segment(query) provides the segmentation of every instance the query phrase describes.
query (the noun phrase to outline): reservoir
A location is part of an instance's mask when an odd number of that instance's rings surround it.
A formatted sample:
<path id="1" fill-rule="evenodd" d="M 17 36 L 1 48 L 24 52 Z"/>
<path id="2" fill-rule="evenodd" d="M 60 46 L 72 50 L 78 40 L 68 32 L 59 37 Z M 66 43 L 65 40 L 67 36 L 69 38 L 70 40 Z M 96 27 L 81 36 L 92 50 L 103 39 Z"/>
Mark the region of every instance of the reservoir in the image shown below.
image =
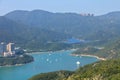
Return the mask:
<path id="1" fill-rule="evenodd" d="M 64 70 L 68 70 L 72 71 L 77 69 L 78 68 L 78 64 L 77 66 L 76 62 L 80 62 L 79 67 L 88 64 L 98 61 L 99 60 L 93 57 L 87 57 L 73 56 L 69 55 L 74 51 L 70 50 L 66 50 L 68 51 L 64 51 L 50 52 L 39 52 L 30 54 L 34 57 L 34 62 L 19 66 L 2 67 L 0 67 L 0 80 L 27 80 L 31 77 L 37 74 L 42 73 L 54 71 Z"/>

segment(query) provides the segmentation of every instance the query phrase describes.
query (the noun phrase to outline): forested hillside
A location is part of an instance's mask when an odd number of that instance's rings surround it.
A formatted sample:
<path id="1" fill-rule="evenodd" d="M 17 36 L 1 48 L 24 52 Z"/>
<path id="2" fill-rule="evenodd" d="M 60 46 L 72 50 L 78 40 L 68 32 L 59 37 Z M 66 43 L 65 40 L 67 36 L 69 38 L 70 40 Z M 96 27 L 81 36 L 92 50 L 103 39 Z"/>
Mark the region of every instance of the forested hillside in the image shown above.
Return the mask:
<path id="1" fill-rule="evenodd" d="M 8 19 L 4 17 L 0 17 L 0 42 L 11 42 L 15 43 L 18 46 L 23 48 L 34 49 L 32 50 L 36 49 L 36 50 L 41 48 L 43 47 L 47 49 L 49 49 L 46 47 L 51 45 L 47 44 L 47 42 L 54 42 L 64 40 L 70 37 L 70 36 L 67 35 L 62 33 L 57 32 L 44 29 L 38 28 L 30 27 L 27 25 L 16 22 Z"/>
<path id="2" fill-rule="evenodd" d="M 120 26 L 119 20 L 120 22 L 120 12 L 113 12 L 103 15 L 99 16 L 95 16 L 91 15 L 84 16 L 80 14 L 72 13 L 54 13 L 46 11 L 41 10 L 25 11 L 16 10 L 16 11 L 11 12 L 5 15 L 8 18 L 17 22 L 23 23 L 30 26 L 43 28 L 49 30 L 55 31 L 63 33 L 68 34 L 74 37 L 86 39 L 93 40 L 106 40 L 113 39 L 117 37 L 120 37 L 119 35 L 120 33 L 119 28 L 120 30 L 119 24 Z"/>
<path id="3" fill-rule="evenodd" d="M 101 61 L 91 64 L 87 65 L 83 67 L 81 67 L 74 72 L 72 72 L 64 71 L 64 73 L 58 72 L 52 72 L 52 74 L 50 73 L 40 74 L 36 76 L 35 76 L 28 80 L 119 80 L 120 78 L 120 68 L 119 63 L 120 65 L 120 59 L 112 59 L 114 60 Z M 59 73 L 61 74 L 59 76 L 55 76 L 56 74 L 60 74 Z M 49 76 L 51 77 L 48 77 Z"/>
<path id="4" fill-rule="evenodd" d="M 116 39 L 115 41 L 109 42 L 107 42 L 109 43 L 103 46 L 100 46 L 96 47 L 98 46 L 93 46 L 87 45 L 83 47 L 81 47 L 77 50 L 72 53 L 75 55 L 94 55 L 102 58 L 111 59 L 116 58 L 120 58 L 120 39 Z"/>
<path id="5" fill-rule="evenodd" d="M 41 10 L 25 11 L 20 10 L 16 10 L 5 15 L 5 16 L 0 18 L 0 41 L 7 42 L 12 42 L 17 43 L 18 46 L 21 46 L 25 48 L 32 49 L 35 51 L 45 50 L 55 50 L 68 49 L 73 48 L 73 46 L 69 44 L 64 43 L 67 39 L 72 38 L 83 39 L 94 43 L 91 43 L 95 45 L 100 45 L 109 44 L 109 42 L 115 41 L 115 40 L 120 38 L 120 26 L 119 28 L 120 22 L 119 24 L 120 18 L 120 12 L 113 12 L 103 15 L 99 16 L 89 15 L 84 15 L 73 13 L 54 13 L 46 11 Z M 74 47 L 76 48 L 76 44 Z"/>

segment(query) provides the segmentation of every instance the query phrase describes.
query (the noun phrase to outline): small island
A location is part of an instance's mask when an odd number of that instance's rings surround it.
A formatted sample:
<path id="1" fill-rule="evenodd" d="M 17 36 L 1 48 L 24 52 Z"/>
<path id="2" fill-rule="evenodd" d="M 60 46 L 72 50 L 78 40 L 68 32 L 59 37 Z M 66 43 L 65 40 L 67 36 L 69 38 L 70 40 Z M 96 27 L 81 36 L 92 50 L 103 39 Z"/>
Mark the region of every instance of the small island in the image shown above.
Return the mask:
<path id="1" fill-rule="evenodd" d="M 33 57 L 29 55 L 25 54 L 23 50 L 19 48 L 15 48 L 14 43 L 10 43 L 6 44 L 7 43 L 1 43 L 0 46 L 0 66 L 5 66 L 18 65 L 29 63 L 33 61 L 34 61 Z"/>

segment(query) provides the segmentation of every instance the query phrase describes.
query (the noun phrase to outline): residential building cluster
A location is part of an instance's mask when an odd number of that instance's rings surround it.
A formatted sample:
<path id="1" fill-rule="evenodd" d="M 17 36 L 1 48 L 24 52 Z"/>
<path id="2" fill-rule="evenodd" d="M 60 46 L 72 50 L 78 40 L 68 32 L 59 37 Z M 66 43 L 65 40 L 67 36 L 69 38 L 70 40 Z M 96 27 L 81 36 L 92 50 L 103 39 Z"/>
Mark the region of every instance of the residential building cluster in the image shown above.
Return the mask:
<path id="1" fill-rule="evenodd" d="M 0 56 L 4 57 L 13 56 L 15 55 L 15 48 L 14 43 L 9 43 L 7 44 L 2 42 L 1 44 L 0 42 Z"/>

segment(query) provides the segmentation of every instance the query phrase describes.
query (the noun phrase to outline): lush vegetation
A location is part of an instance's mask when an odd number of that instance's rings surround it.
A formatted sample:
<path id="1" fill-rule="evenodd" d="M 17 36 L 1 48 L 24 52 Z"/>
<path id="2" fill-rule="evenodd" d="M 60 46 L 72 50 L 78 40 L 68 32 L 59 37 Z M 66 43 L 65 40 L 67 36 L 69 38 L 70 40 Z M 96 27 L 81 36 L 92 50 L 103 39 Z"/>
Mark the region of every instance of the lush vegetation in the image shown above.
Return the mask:
<path id="1" fill-rule="evenodd" d="M 119 67 L 120 61 L 120 59 L 112 59 L 114 60 L 101 61 L 93 64 L 87 65 L 83 67 L 82 67 L 75 72 L 76 73 L 72 75 L 68 80 L 95 80 L 93 79 L 100 80 L 119 80 L 120 70 L 120 65 Z"/>
<path id="2" fill-rule="evenodd" d="M 120 26 L 119 28 L 120 22 L 119 24 L 120 18 L 120 12 L 115 12 L 109 13 L 105 15 L 99 16 L 83 16 L 79 14 L 73 13 L 53 13 L 41 10 L 27 11 L 22 11 L 18 10 L 9 13 L 4 16 L 0 17 L 0 42 L 12 42 L 16 43 L 16 46 L 19 46 L 29 51 L 42 51 L 57 50 L 73 48 L 73 45 L 69 45 L 64 43 L 60 43 L 60 41 L 64 41 L 70 38 L 74 37 L 78 39 L 86 39 L 92 41 L 98 41 L 91 44 L 97 44 L 102 45 L 107 43 L 120 37 Z M 74 45 L 74 47 L 77 47 L 77 45 Z"/>
<path id="3" fill-rule="evenodd" d="M 109 39 L 113 39 L 112 40 L 117 37 L 119 37 L 119 17 L 120 13 L 118 12 L 111 13 L 101 16 L 82 16 L 78 14 L 72 13 L 53 13 L 45 11 L 39 10 L 36 10 L 32 11 L 15 11 L 11 12 L 4 16 L 5 18 L 0 18 L 0 25 L 1 29 L 0 30 L 2 30 L 0 34 L 1 36 L 0 41 L 9 41 L 16 42 L 19 46 L 22 45 L 21 46 L 25 48 L 34 49 L 43 49 L 42 46 L 46 47 L 47 48 L 51 48 L 45 45 L 50 45 L 46 43 L 48 42 L 54 42 L 62 40 L 66 40 L 68 38 L 73 37 L 92 40 L 98 40 L 103 42 L 101 43 L 106 43 Z M 52 47 L 54 45 L 53 43 Z M 115 16 L 117 15 L 118 17 Z M 23 45 L 20 44 L 25 44 Z M 7 28 L 7 32 L 6 30 Z M 4 37 L 5 36 L 7 37 Z M 10 37 L 12 38 L 9 38 Z"/>
<path id="4" fill-rule="evenodd" d="M 73 13 L 53 13 L 45 11 L 39 10 L 36 10 L 32 11 L 14 11 L 9 13 L 2 17 L 0 17 L 0 42 L 12 42 L 16 43 L 16 46 L 19 46 L 29 51 L 53 51 L 65 49 L 76 48 L 80 48 L 73 54 L 87 54 L 94 55 L 105 58 L 109 59 L 113 59 L 113 60 L 102 61 L 82 67 L 74 72 L 64 71 L 47 73 L 38 75 L 30 79 L 31 80 L 119 80 L 120 70 L 119 63 L 120 65 L 120 59 L 115 60 L 114 58 L 119 58 L 120 56 L 120 26 L 119 28 L 120 22 L 120 12 L 112 12 L 105 15 L 99 16 L 83 16 L 79 14 Z M 33 61 L 33 57 L 26 55 L 22 56 L 24 57 L 17 56 L 12 58 L 2 58 L 1 56 L 0 60 L 1 66 L 6 65 L 22 64 L 25 63 Z M 74 37 L 78 39 L 84 39 L 88 40 L 88 42 L 84 44 L 71 44 L 63 43 L 66 39 Z"/>
<path id="5" fill-rule="evenodd" d="M 66 79 L 71 75 L 74 73 L 70 71 L 57 71 L 55 72 L 43 73 L 35 76 L 28 80 L 62 80 Z"/>
<path id="6" fill-rule="evenodd" d="M 4 17 L 0 17 L 0 42 L 11 42 L 15 43 L 16 46 L 21 47 L 25 49 L 28 49 L 37 50 L 37 51 L 41 49 L 49 49 L 48 44 L 50 47 L 49 42 L 56 42 L 64 40 L 70 37 L 70 36 L 67 35 L 62 33 L 57 32 L 44 29 L 31 27 L 26 26 L 28 25 L 22 24 L 18 22 L 13 21 Z"/>
<path id="7" fill-rule="evenodd" d="M 21 55 L 17 56 L 19 55 L 16 56 L 10 57 L 0 57 L 0 66 L 7 66 L 11 65 L 24 64 L 31 62 L 34 60 L 32 56 L 24 54 L 24 55 L 19 56 Z"/>
<path id="8" fill-rule="evenodd" d="M 119 58 L 120 56 L 120 40 L 115 40 L 117 41 L 109 42 L 109 44 L 105 44 L 107 45 L 97 47 L 93 45 L 92 46 L 88 45 L 85 46 L 78 49 L 77 51 L 73 52 L 73 54 L 81 55 L 82 54 L 89 55 L 93 55 L 108 59 Z"/>
<path id="9" fill-rule="evenodd" d="M 41 10 L 25 11 L 19 10 L 15 10 L 17 11 L 10 12 L 4 16 L 16 22 L 20 22 L 26 25 L 27 25 L 31 26 L 35 28 L 35 27 L 45 29 L 52 31 L 58 32 L 66 34 L 68 34 L 74 37 L 94 40 L 106 40 L 113 39 L 120 36 L 120 30 L 119 32 L 120 26 L 119 28 L 120 22 L 119 24 L 120 18 L 120 12 L 113 12 L 100 16 L 83 16 L 79 14 L 73 13 L 54 13 L 46 11 Z"/>
<path id="10" fill-rule="evenodd" d="M 80 67 L 80 68 L 73 72 L 72 73 L 67 71 L 68 72 L 62 73 L 61 71 L 48 73 L 40 74 L 36 76 L 35 76 L 28 80 L 118 80 L 120 79 L 119 74 L 120 76 L 120 65 L 119 67 L 120 63 L 120 59 L 111 59 L 113 60 L 101 61 L 91 64 L 87 65 L 83 67 Z"/>

